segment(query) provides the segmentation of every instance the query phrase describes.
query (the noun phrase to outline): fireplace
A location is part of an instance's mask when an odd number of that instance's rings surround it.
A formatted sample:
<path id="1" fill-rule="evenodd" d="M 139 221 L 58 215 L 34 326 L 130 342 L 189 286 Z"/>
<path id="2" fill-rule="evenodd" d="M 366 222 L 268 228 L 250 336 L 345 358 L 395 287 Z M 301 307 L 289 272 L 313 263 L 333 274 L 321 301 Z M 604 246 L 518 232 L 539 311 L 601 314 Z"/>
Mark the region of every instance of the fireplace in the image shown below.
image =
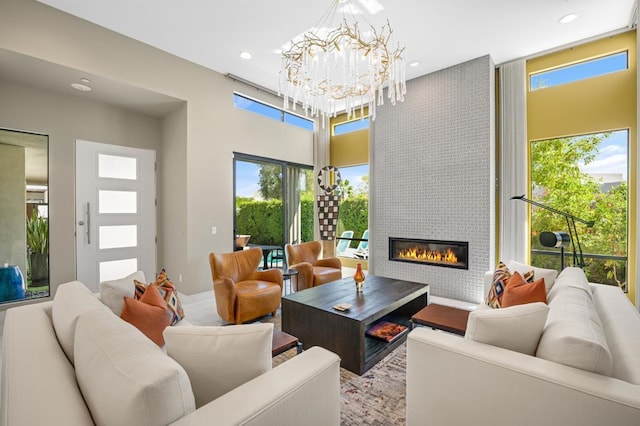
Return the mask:
<path id="1" fill-rule="evenodd" d="M 468 269 L 468 242 L 402 238 L 389 237 L 389 260 L 394 261 L 463 269 Z"/>

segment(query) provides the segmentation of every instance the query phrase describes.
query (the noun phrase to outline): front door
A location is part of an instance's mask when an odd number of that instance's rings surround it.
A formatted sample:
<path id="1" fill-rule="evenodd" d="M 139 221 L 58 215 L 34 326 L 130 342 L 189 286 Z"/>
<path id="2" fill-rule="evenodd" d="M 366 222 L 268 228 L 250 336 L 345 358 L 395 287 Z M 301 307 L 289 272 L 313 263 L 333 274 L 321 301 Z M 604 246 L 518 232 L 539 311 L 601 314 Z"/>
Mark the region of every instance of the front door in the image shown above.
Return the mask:
<path id="1" fill-rule="evenodd" d="M 155 277 L 156 261 L 155 151 L 76 140 L 76 254 L 77 278 L 93 291 L 98 291 L 100 282 L 124 277 L 140 269 L 150 280 Z"/>

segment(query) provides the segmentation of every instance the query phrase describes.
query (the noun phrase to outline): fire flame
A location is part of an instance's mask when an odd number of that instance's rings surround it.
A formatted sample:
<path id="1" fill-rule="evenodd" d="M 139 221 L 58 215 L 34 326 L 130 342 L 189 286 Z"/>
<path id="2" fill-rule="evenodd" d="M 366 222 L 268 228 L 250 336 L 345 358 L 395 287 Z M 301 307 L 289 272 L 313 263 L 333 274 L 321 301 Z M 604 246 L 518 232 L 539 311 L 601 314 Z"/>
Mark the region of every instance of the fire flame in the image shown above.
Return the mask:
<path id="1" fill-rule="evenodd" d="M 447 263 L 452 263 L 454 264 L 458 262 L 458 258 L 452 250 L 448 248 L 444 251 L 421 249 L 416 246 L 405 249 L 398 250 L 398 258 L 423 261 Z"/>

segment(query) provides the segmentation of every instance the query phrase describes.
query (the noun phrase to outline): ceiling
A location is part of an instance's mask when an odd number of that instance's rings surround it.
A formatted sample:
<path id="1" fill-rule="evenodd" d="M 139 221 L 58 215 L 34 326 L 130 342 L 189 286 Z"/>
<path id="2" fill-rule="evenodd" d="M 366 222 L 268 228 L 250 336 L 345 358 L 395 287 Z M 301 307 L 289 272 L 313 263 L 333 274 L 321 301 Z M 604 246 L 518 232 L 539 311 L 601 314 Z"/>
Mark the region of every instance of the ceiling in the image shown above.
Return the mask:
<path id="1" fill-rule="evenodd" d="M 475 0 L 352 0 L 365 10 L 373 5 L 383 6 L 383 10 L 373 15 L 365 12 L 366 20 L 379 27 L 388 19 L 393 29 L 392 41 L 406 47 L 404 57 L 407 63 L 420 62 L 416 67 L 407 67 L 407 80 L 490 53 L 495 65 L 627 28 L 635 21 L 635 0 Z M 272 90 L 278 91 L 278 74 L 281 63 L 277 50 L 294 37 L 317 24 L 333 0 L 280 0 L 275 2 L 260 0 L 108 0 L 38 0 L 44 3 L 223 74 L 231 74 Z M 579 17 L 569 24 L 560 24 L 557 20 L 570 13 L 576 13 Z M 241 50 L 250 52 L 253 59 L 246 60 L 239 57 Z"/>

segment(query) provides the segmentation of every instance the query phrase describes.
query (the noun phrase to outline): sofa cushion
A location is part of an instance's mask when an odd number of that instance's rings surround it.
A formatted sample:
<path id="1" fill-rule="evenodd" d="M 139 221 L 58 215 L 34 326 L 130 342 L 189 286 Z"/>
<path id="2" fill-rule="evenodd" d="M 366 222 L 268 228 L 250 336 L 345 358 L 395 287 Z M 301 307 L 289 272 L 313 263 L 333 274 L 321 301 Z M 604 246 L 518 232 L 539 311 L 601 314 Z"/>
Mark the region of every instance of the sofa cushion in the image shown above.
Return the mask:
<path id="1" fill-rule="evenodd" d="M 82 313 L 94 310 L 110 311 L 108 307 L 101 302 L 96 296 L 94 296 L 86 286 L 80 282 L 75 281 L 60 285 L 57 289 L 54 297 L 52 309 L 52 319 L 57 338 L 68 359 L 74 364 L 74 336 L 77 319 Z"/>
<path id="2" fill-rule="evenodd" d="M 519 272 L 515 272 L 509 280 L 503 294 L 501 305 L 503 308 L 518 305 L 530 303 L 541 302 L 546 303 L 546 291 L 544 278 L 538 279 L 532 283 L 527 283 Z"/>
<path id="3" fill-rule="evenodd" d="M 195 410 L 195 403 L 188 377 L 183 368 L 133 326 L 108 311 L 87 311 L 77 319 L 74 356 L 76 361 L 75 368 L 78 383 L 96 424 L 103 425 L 128 425 L 132 424 L 165 425 L 177 420 Z"/>
<path id="4" fill-rule="evenodd" d="M 144 273 L 141 271 L 137 271 L 122 279 L 101 282 L 99 286 L 100 297 L 102 302 L 110 308 L 116 315 L 120 316 L 123 307 L 124 297 L 133 297 L 135 290 L 134 280 L 144 282 L 145 280 Z"/>
<path id="5" fill-rule="evenodd" d="M 564 288 L 570 287 L 580 289 L 586 293 L 593 302 L 593 298 L 590 286 L 583 270 L 577 267 L 567 267 L 559 274 L 555 281 L 553 288 L 549 291 L 547 299 L 550 303 L 558 293 L 559 294 Z"/>
<path id="6" fill-rule="evenodd" d="M 558 271 L 553 269 L 547 269 L 533 266 L 512 260 L 507 262 L 508 268 L 513 272 L 519 272 L 522 274 L 528 273 L 529 271 L 533 271 L 533 279 L 537 280 L 544 277 L 546 290 L 547 294 L 553 286 L 558 275 Z"/>
<path id="7" fill-rule="evenodd" d="M 471 340 L 496 346 L 530 355 L 534 355 L 547 318 L 549 307 L 544 303 L 538 302 L 513 306 L 500 309 L 480 309 L 470 312 L 465 335 L 465 339 Z"/>
<path id="8" fill-rule="evenodd" d="M 168 326 L 170 321 L 166 313 L 166 306 L 164 300 L 156 286 L 147 286 L 147 288 L 140 300 L 136 300 L 130 297 L 125 297 L 124 304 L 120 317 L 136 327 L 152 341 L 161 347 L 164 346 L 163 330 Z"/>
<path id="9" fill-rule="evenodd" d="M 600 284 L 593 284 L 592 291 L 597 311 L 603 325 L 612 358 L 612 376 L 633 384 L 640 385 L 640 328 L 640 314 L 619 287 Z"/>
<path id="10" fill-rule="evenodd" d="M 196 406 L 200 407 L 233 389 L 271 369 L 272 363 L 271 349 L 273 332 L 273 324 L 267 323 L 247 324 L 249 325 L 213 326 L 169 327 L 164 332 L 167 353 L 183 367 L 189 376 L 196 401 Z"/>
<path id="11" fill-rule="evenodd" d="M 612 357 L 607 342 L 602 324 L 598 316 L 590 294 L 579 288 L 568 286 L 558 292 L 549 304 L 550 309 L 546 324 L 537 349 L 536 356 L 548 360 L 603 375 L 610 376 L 612 372 Z M 555 291 L 559 280 L 557 280 L 553 290 Z"/>

